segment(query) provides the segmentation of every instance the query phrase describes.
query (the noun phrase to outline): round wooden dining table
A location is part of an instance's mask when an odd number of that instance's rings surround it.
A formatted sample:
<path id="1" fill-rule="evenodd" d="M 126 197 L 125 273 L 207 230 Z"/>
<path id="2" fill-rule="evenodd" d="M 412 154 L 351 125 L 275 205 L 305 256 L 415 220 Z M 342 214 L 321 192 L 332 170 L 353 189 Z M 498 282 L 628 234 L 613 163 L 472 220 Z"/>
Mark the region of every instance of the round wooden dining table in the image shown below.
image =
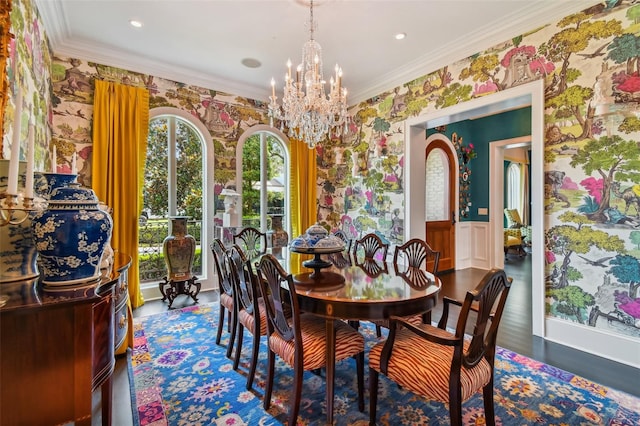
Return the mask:
<path id="1" fill-rule="evenodd" d="M 333 381 L 335 370 L 335 341 L 334 322 L 339 320 L 360 321 L 367 321 L 388 319 L 392 316 L 410 316 L 418 314 L 426 314 L 426 318 L 430 319 L 430 310 L 435 306 L 441 283 L 437 277 L 423 269 L 413 268 L 382 261 L 360 260 L 345 252 L 336 253 L 324 257 L 333 264 L 321 272 L 326 272 L 317 288 L 308 282 L 309 269 L 302 266 L 302 262 L 311 257 L 307 255 L 283 251 L 279 259 L 283 267 L 292 274 L 295 282 L 298 274 L 304 278 L 296 288 L 300 310 L 326 318 L 326 377 L 327 421 L 330 425 L 333 421 L 333 402 L 334 396 Z M 334 285 L 327 281 L 331 276 L 338 277 Z"/>

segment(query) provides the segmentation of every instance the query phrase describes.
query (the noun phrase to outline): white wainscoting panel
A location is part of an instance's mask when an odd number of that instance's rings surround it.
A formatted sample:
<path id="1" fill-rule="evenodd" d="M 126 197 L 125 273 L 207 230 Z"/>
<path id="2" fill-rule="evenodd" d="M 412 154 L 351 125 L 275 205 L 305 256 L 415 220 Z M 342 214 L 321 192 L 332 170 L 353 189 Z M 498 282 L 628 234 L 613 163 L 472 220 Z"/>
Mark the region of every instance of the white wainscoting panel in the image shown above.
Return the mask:
<path id="1" fill-rule="evenodd" d="M 472 252 L 473 248 L 470 242 L 472 238 L 471 226 L 471 222 L 458 222 L 456 225 L 456 264 L 455 269 L 460 270 L 472 267 Z"/>
<path id="2" fill-rule="evenodd" d="M 472 267 L 488 270 L 491 269 L 490 255 L 491 251 L 489 246 L 490 242 L 490 226 L 489 222 L 471 222 L 471 233 L 472 237 L 471 244 L 473 248 L 472 259 Z"/>

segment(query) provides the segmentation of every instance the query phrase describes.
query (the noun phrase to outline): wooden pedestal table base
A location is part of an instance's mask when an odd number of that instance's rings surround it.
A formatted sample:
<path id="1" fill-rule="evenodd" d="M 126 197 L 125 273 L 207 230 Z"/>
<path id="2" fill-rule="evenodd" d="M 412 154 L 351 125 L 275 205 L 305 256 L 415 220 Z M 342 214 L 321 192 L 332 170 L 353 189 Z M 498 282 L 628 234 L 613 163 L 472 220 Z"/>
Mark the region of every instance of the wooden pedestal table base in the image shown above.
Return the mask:
<path id="1" fill-rule="evenodd" d="M 168 308 L 171 309 L 173 302 L 178 295 L 183 294 L 190 296 L 197 304 L 198 301 L 197 296 L 199 293 L 202 283 L 196 282 L 197 278 L 195 275 L 189 278 L 184 280 L 170 280 L 166 277 L 163 277 L 164 281 L 159 283 L 159 289 L 163 296 L 162 301 L 168 300 L 169 302 Z"/>
<path id="2" fill-rule="evenodd" d="M 344 285 L 345 279 L 341 274 L 329 271 L 322 271 L 322 269 L 333 266 L 332 262 L 323 260 L 321 257 L 322 254 L 330 254 L 342 251 L 342 247 L 335 249 L 324 249 L 316 251 L 312 249 L 291 249 L 295 252 L 309 254 L 313 254 L 313 258 L 302 262 L 303 266 L 313 270 L 313 272 L 306 272 L 293 275 L 293 280 L 297 288 L 303 289 L 326 290 L 339 289 Z"/>

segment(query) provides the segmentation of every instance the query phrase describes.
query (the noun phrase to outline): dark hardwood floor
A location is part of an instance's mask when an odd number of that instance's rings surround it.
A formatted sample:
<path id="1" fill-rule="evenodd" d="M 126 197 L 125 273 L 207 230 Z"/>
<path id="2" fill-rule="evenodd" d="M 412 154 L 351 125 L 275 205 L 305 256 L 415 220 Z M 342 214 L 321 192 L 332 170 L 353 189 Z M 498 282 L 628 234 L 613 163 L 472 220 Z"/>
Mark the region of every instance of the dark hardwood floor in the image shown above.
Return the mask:
<path id="1" fill-rule="evenodd" d="M 498 337 L 498 345 L 518 353 L 573 373 L 603 385 L 640 397 L 640 369 L 612 361 L 536 337 L 532 335 L 531 294 L 531 256 L 521 258 L 510 256 L 504 267 L 507 275 L 513 278 L 513 282 L 501 324 Z M 117 357 L 114 379 L 113 424 L 120 426 L 133 425 L 130 398 L 130 385 L 128 376 L 126 355 Z M 464 270 L 456 271 L 442 276 L 443 286 L 440 297 L 447 296 L 462 299 L 466 291 L 477 283 L 487 271 L 471 268 Z M 167 304 L 159 300 L 149 301 L 133 312 L 134 319 L 167 310 Z M 199 299 L 201 304 L 217 301 L 217 291 L 200 292 Z M 191 298 L 180 295 L 174 302 L 174 308 L 192 305 Z M 440 318 L 442 305 L 440 302 L 434 310 L 432 319 L 436 321 Z M 100 419 L 98 406 L 95 410 L 97 423 Z M 450 325 L 454 325 L 455 317 L 450 321 Z"/>

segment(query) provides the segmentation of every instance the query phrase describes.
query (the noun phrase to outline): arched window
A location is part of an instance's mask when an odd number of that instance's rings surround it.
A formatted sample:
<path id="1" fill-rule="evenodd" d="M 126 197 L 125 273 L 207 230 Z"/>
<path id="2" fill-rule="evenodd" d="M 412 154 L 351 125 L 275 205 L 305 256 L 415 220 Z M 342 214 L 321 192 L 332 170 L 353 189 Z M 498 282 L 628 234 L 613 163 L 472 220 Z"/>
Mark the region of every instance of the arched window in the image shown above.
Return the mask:
<path id="1" fill-rule="evenodd" d="M 520 211 L 522 206 L 522 192 L 521 169 L 520 163 L 510 163 L 507 169 L 506 180 L 506 207 L 509 209 L 516 209 Z"/>
<path id="2" fill-rule="evenodd" d="M 429 154 L 426 161 L 426 193 L 425 197 L 426 203 L 426 220 L 429 221 L 449 220 L 449 163 L 446 152 L 441 148 L 435 148 Z"/>
<path id="3" fill-rule="evenodd" d="M 283 228 L 291 238 L 289 209 L 289 154 L 286 136 L 271 127 L 259 125 L 247 130 L 239 140 L 237 150 L 237 156 L 243 160 L 237 162 L 238 187 L 241 191 L 241 199 L 242 225 L 255 227 L 264 232 L 275 231 Z"/>
<path id="4" fill-rule="evenodd" d="M 206 165 L 215 163 L 206 157 L 213 155 L 213 150 L 208 148 L 210 144 L 210 137 L 204 125 L 182 110 L 171 108 L 157 108 L 150 112 L 149 132 L 143 186 L 143 207 L 139 237 L 140 241 L 140 283 L 157 283 L 167 274 L 162 251 L 162 244 L 169 232 L 169 216 L 189 216 L 187 230 L 196 240 L 196 249 L 193 272 L 203 284 L 212 279 L 213 273 L 207 250 L 212 234 L 209 224 L 213 222 L 213 217 L 208 218 L 209 214 L 213 215 L 213 209 L 209 212 L 207 199 L 214 199 L 207 183 L 213 181 L 213 168 Z"/>

